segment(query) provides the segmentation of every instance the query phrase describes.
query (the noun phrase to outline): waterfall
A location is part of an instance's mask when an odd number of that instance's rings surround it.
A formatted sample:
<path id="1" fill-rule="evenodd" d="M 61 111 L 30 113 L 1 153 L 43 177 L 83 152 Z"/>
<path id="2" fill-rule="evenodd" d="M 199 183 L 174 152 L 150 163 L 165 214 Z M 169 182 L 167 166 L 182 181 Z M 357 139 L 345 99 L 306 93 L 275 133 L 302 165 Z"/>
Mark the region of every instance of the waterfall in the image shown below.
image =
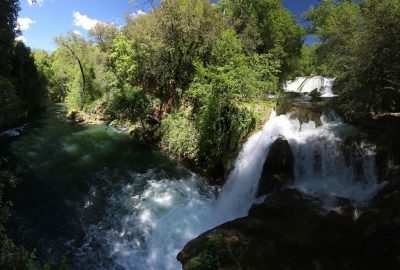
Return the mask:
<path id="1" fill-rule="evenodd" d="M 284 86 L 284 91 L 288 92 L 309 93 L 316 89 L 320 93 L 322 97 L 330 97 L 334 96 L 332 91 L 333 83 L 335 79 L 333 78 L 327 78 L 320 76 L 314 76 L 312 77 L 299 77 L 294 80 L 287 82 Z"/>
<path id="2" fill-rule="evenodd" d="M 366 204 L 376 192 L 380 186 L 377 182 L 375 170 L 375 146 L 361 140 L 352 142 L 352 136 L 359 134 L 358 130 L 347 124 L 332 110 L 321 115 L 320 123 L 310 122 L 304 123 L 292 118 L 290 114 L 278 116 L 273 112 L 261 131 L 250 137 L 243 147 L 236 161 L 235 166 L 226 183 L 216 197 L 211 187 L 200 177 L 191 173 L 184 174 L 179 178 L 173 178 L 167 172 L 151 169 L 143 173 L 130 171 L 118 189 L 111 180 L 112 172 L 102 171 L 98 176 L 100 182 L 104 181 L 106 185 L 92 188 L 84 207 L 81 220 L 85 234 L 83 241 L 74 252 L 76 269 L 168 269 L 179 269 L 180 265 L 174 258 L 186 243 L 203 232 L 230 220 L 245 216 L 252 204 L 264 198 L 256 198 L 258 183 L 269 148 L 278 137 L 284 137 L 289 143 L 295 158 L 294 170 L 295 180 L 291 187 L 317 198 L 329 209 L 337 206 L 336 198 L 346 198 L 356 206 Z M 106 212 L 99 223 L 92 223 L 91 218 L 98 219 L 98 211 L 105 208 Z M 115 190 L 110 197 L 106 198 L 99 195 L 110 188 Z"/>
<path id="3" fill-rule="evenodd" d="M 304 193 L 314 196 L 322 200 L 327 207 L 334 207 L 337 197 L 349 199 L 355 205 L 364 205 L 376 192 L 379 187 L 377 183 L 375 168 L 375 150 L 373 145 L 363 142 L 358 146 L 358 151 L 350 156 L 346 151 L 344 143 L 346 139 L 358 132 L 354 127 L 344 123 L 336 113 L 329 111 L 320 116 L 321 125 L 317 126 L 316 122 L 301 123 L 296 119 L 291 119 L 290 114 L 278 116 L 274 113 L 261 131 L 251 137 L 244 146 L 236 162 L 235 167 L 219 195 L 217 202 L 217 212 L 221 220 L 227 220 L 246 215 L 249 208 L 255 201 L 259 178 L 270 146 L 277 138 L 281 136 L 287 139 L 295 157 L 295 181 L 292 187 L 300 190 Z"/>

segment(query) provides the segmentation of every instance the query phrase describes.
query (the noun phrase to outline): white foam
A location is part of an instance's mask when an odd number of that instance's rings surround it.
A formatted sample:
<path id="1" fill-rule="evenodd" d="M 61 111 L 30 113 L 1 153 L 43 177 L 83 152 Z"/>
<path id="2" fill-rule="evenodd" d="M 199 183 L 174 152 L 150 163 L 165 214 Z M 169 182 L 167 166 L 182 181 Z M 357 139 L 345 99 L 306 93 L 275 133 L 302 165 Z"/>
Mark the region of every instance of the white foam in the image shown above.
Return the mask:
<path id="1" fill-rule="evenodd" d="M 23 125 L 23 126 L 10 129 L 0 132 L 0 137 L 15 137 L 20 136 L 24 129 L 25 129 L 26 125 Z"/>
<path id="2" fill-rule="evenodd" d="M 321 198 L 328 206 L 337 196 L 350 199 L 355 205 L 362 205 L 367 203 L 380 187 L 377 183 L 376 176 L 374 146 L 363 142 L 359 147 L 358 160 L 354 160 L 354 157 L 346 160 L 343 146 L 344 138 L 356 132 L 355 128 L 344 123 L 338 115 L 331 111 L 321 116 L 322 125 L 318 126 L 312 121 L 302 124 L 297 120 L 291 119 L 289 115 L 276 116 L 274 113 L 265 125 L 262 132 L 257 133 L 247 141 L 237 159 L 235 167 L 220 194 L 217 204 L 220 215 L 229 218 L 240 216 L 245 216 L 255 197 L 259 178 L 261 174 L 263 163 L 266 158 L 270 145 L 281 135 L 288 140 L 295 158 L 295 182 L 293 186 L 309 194 Z M 363 171 L 355 173 L 355 162 L 361 162 Z"/>
<path id="3" fill-rule="evenodd" d="M 143 269 L 150 270 L 167 269 L 181 269 L 180 265 L 176 259 L 176 255 L 186 243 L 201 233 L 223 222 L 246 215 L 249 208 L 256 200 L 257 188 L 263 165 L 269 148 L 276 138 L 283 136 L 288 140 L 295 158 L 295 182 L 292 187 L 321 199 L 327 207 L 335 207 L 334 202 L 337 196 L 350 199 L 355 205 L 363 205 L 373 196 L 378 189 L 374 164 L 375 152 L 374 146 L 367 143 L 359 145 L 359 154 L 354 157 L 346 158 L 343 148 L 344 138 L 356 132 L 355 128 L 346 124 L 332 111 L 321 116 L 322 125 L 318 126 L 313 122 L 301 124 L 298 120 L 293 120 L 287 115 L 277 116 L 274 112 L 261 131 L 250 137 L 237 158 L 234 169 L 216 199 L 212 191 L 205 181 L 194 174 L 180 179 L 170 179 L 151 169 L 143 174 L 131 173 L 131 180 L 107 200 L 107 214 L 100 223 L 95 225 L 87 224 L 85 241 L 81 248 L 75 252 L 75 256 L 81 256 L 82 269 L 94 268 L 99 269 Z M 96 189 L 91 191 L 84 211 L 90 210 L 97 195 Z M 361 162 L 361 172 L 356 172 L 353 167 Z"/>

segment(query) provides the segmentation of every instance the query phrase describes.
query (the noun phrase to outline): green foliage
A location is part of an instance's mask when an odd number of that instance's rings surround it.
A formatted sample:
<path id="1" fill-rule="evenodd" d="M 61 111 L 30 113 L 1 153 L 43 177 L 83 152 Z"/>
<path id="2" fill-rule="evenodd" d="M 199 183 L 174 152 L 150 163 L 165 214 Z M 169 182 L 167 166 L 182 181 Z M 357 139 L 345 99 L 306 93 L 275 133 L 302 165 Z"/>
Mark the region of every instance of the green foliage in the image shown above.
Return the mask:
<path id="1" fill-rule="evenodd" d="M 15 37 L 19 34 L 17 20 L 19 10 L 20 12 L 19 0 L 9 0 L 5 1 L 0 1 L 0 35 L 1 39 L 0 46 L 0 75 L 8 78 L 12 69 L 12 58 L 14 45 L 14 41 Z"/>
<path id="2" fill-rule="evenodd" d="M 311 21 L 313 24 L 309 27 L 309 32 L 317 34 L 317 37 L 320 38 L 323 44 L 316 49 L 316 56 L 330 68 L 331 73 L 336 74 L 348 65 L 348 61 L 352 58 L 351 53 L 355 44 L 358 32 L 361 26 L 362 20 L 361 10 L 359 4 L 351 1 L 343 1 L 338 4 L 332 0 L 323 0 L 318 7 L 311 7 L 309 11 L 304 16 L 305 19 Z"/>
<path id="3" fill-rule="evenodd" d="M 199 104 L 206 105 L 209 97 L 214 94 L 225 94 L 229 99 L 238 102 L 249 102 L 259 99 L 265 99 L 268 94 L 272 94 L 276 92 L 278 88 L 279 61 L 269 54 L 246 56 L 243 52 L 240 41 L 234 31 L 228 30 L 222 34 L 221 38 L 217 42 L 212 52 L 212 57 L 211 64 L 205 66 L 198 62 L 196 63 L 197 73 L 187 95 L 190 101 L 197 107 Z"/>
<path id="4" fill-rule="evenodd" d="M 88 111 L 92 108 L 94 103 L 105 95 L 107 92 L 115 90 L 117 82 L 116 76 L 107 66 L 107 55 L 97 47 L 86 41 L 81 37 L 73 33 L 69 33 L 67 37 L 59 37 L 55 39 L 60 46 L 52 55 L 52 68 L 54 72 L 56 86 L 54 91 L 62 95 L 66 96 L 65 100 L 69 110 L 83 110 Z"/>
<path id="5" fill-rule="evenodd" d="M 200 135 L 195 122 L 187 116 L 186 116 L 181 112 L 176 112 L 169 115 L 163 119 L 160 130 L 162 139 L 161 140 L 161 147 L 171 153 L 181 158 L 190 160 L 197 161 L 199 149 L 199 139 Z"/>
<path id="6" fill-rule="evenodd" d="M 133 45 L 137 53 L 136 57 L 138 65 L 138 79 L 143 87 L 154 94 L 166 103 L 176 103 L 179 99 L 179 93 L 176 89 L 186 90 L 192 79 L 195 71 L 194 60 L 206 60 L 213 44 L 217 40 L 223 24 L 222 18 L 215 7 L 209 1 L 203 0 L 192 0 L 184 1 L 168 0 L 161 2 L 161 6 L 157 8 L 147 15 L 136 18 L 131 18 L 125 30 L 127 37 L 133 41 Z"/>
<path id="7" fill-rule="evenodd" d="M 18 119 L 18 115 L 20 112 L 20 101 L 17 96 L 15 88 L 11 81 L 1 76 L 0 77 L 0 87 L 1 91 L 0 92 L 0 128 L 1 130 L 2 124 L 6 125 L 12 123 Z"/>
<path id="8" fill-rule="evenodd" d="M 126 84 L 130 84 L 133 81 L 136 69 L 136 63 L 134 57 L 134 51 L 131 43 L 121 31 L 116 37 L 113 42 L 113 51 L 109 56 L 111 64 L 113 68 L 114 73 L 118 79 L 118 87 L 125 87 Z"/>
<path id="9" fill-rule="evenodd" d="M 259 120 L 257 116 L 252 110 L 248 110 L 246 107 L 238 106 L 229 95 L 225 93 L 212 95 L 207 104 L 200 115 L 200 144 L 199 142 L 200 163 L 206 166 L 211 173 L 220 177 L 229 171 L 229 162 L 232 157 L 239 149 L 241 140 L 251 132 L 256 126 Z"/>
<path id="10" fill-rule="evenodd" d="M 293 15 L 283 7 L 281 0 L 252 0 L 248 1 L 242 0 L 238 1 L 228 0 L 230 1 L 221 0 L 220 5 L 226 4 L 226 14 L 240 36 L 244 45 L 245 50 L 250 52 L 265 53 L 272 53 L 276 55 L 281 62 L 281 68 L 279 76 L 282 82 L 296 67 L 296 61 L 300 56 L 304 31 L 298 23 Z"/>
<path id="11" fill-rule="evenodd" d="M 236 236 L 236 232 L 232 230 L 221 230 L 207 236 L 206 241 L 202 244 L 200 252 L 197 256 L 192 258 L 184 264 L 183 269 L 186 270 L 208 270 L 219 269 L 220 265 L 220 261 L 224 256 L 223 254 L 230 251 L 229 242 L 228 244 L 226 240 L 233 236 Z"/>
<path id="12" fill-rule="evenodd" d="M 8 159 L 0 159 L 0 269 L 15 270 L 19 269 L 36 270 L 49 270 L 54 269 L 67 270 L 71 269 L 66 259 L 64 257 L 59 264 L 49 262 L 43 263 L 39 262 L 34 252 L 29 252 L 22 246 L 16 245 L 13 240 L 8 237 L 4 226 L 9 220 L 11 213 L 12 202 L 4 199 L 5 191 L 4 193 L 5 188 L 14 188 L 17 181 L 17 174 L 22 170 L 19 168 L 11 168 L 8 162 Z"/>
<path id="13" fill-rule="evenodd" d="M 179 110 L 165 119 L 162 124 L 162 146 L 178 156 L 193 159 L 215 177 L 220 177 L 230 169 L 230 162 L 240 147 L 240 143 L 257 125 L 262 118 L 262 114 L 255 109 L 255 105 L 277 91 L 278 85 L 279 61 L 269 54 L 257 55 L 259 54 L 247 55 L 243 51 L 241 40 L 233 30 L 226 30 L 221 35 L 210 54 L 209 64 L 204 64 L 199 61 L 195 62 L 196 72 L 192 83 L 188 90 L 182 94 L 183 105 Z"/>
<path id="14" fill-rule="evenodd" d="M 9 72 L 4 75 L 0 74 L 0 83 L 1 87 L 0 96 L 1 97 L 0 104 L 2 105 L 0 109 L 1 114 L 0 119 L 0 129 L 6 126 L 12 125 L 36 111 L 42 108 L 46 105 L 46 100 L 47 96 L 46 89 L 46 83 L 45 79 L 36 68 L 30 49 L 25 46 L 22 42 L 15 42 L 13 49 L 12 54 L 7 56 L 10 60 Z"/>
<path id="15" fill-rule="evenodd" d="M 369 112 L 400 111 L 400 56 L 398 52 L 400 48 L 400 19 L 398 15 L 400 11 L 400 0 L 379 1 L 375 0 L 351 1 L 343 1 L 323 0 L 318 7 L 312 7 L 304 17 L 312 22 L 311 31 L 321 39 L 322 43 L 317 52 L 317 57 L 330 67 L 330 71 L 337 76 L 336 89 L 341 92 L 343 99 L 351 103 L 351 107 L 356 110 Z"/>
<path id="16" fill-rule="evenodd" d="M 94 40 L 98 48 L 103 52 L 109 52 L 112 50 L 113 46 L 113 42 L 116 37 L 117 37 L 118 33 L 117 25 L 116 24 L 108 23 L 97 23 L 93 28 L 88 31 L 88 35 Z"/>
<path id="17" fill-rule="evenodd" d="M 46 83 L 44 79 L 40 74 L 35 65 L 34 59 L 29 48 L 25 46 L 22 42 L 17 42 L 15 45 L 13 59 L 13 68 L 12 75 L 17 92 L 22 104 L 23 109 L 29 112 L 42 108 L 46 105 L 47 95 Z"/>
<path id="18" fill-rule="evenodd" d="M 52 61 L 48 52 L 41 50 L 34 50 L 33 53 L 34 61 L 42 80 L 44 81 L 44 86 L 47 88 L 48 96 L 52 101 L 60 102 L 64 100 L 66 94 L 60 91 L 59 92 L 58 83 L 56 77 L 52 68 Z"/>
<path id="19" fill-rule="evenodd" d="M 301 57 L 298 62 L 296 71 L 292 73 L 292 77 L 300 77 L 318 75 L 330 77 L 335 75 L 332 72 L 331 66 L 328 65 L 328 61 L 326 58 L 320 57 L 321 52 L 320 47 L 322 45 L 318 44 L 307 45 L 303 44 L 302 50 Z"/>
<path id="20" fill-rule="evenodd" d="M 145 128 L 145 120 L 148 115 L 152 112 L 155 105 L 157 104 L 158 100 L 153 98 L 144 90 L 142 88 L 126 86 L 123 91 L 119 91 L 115 93 L 110 99 L 108 105 L 106 113 L 110 119 L 127 119 L 134 123 L 138 121 L 140 122 L 142 128 Z"/>

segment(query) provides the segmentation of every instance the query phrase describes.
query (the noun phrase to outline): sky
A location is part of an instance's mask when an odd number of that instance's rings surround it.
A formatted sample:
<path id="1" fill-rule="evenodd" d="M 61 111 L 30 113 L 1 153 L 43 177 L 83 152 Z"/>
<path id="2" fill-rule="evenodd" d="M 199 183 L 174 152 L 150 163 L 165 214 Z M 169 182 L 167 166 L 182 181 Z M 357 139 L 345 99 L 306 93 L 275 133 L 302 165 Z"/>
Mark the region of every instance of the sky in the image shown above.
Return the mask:
<path id="1" fill-rule="evenodd" d="M 87 38 L 87 31 L 98 22 L 115 23 L 120 26 L 125 25 L 125 18 L 126 14 L 135 14 L 148 13 L 151 8 L 148 0 L 55 0 L 37 0 L 37 3 L 32 3 L 32 0 L 20 0 L 21 9 L 18 20 L 22 34 L 19 38 L 23 40 L 29 47 L 51 51 L 55 49 L 54 37 L 64 35 L 70 31 L 72 31 Z M 315 4 L 318 0 L 283 0 L 285 7 L 295 14 L 299 22 L 303 24 L 305 23 L 301 18 L 301 14 L 307 10 L 310 5 Z M 312 39 L 308 38 L 305 43 L 311 43 Z"/>

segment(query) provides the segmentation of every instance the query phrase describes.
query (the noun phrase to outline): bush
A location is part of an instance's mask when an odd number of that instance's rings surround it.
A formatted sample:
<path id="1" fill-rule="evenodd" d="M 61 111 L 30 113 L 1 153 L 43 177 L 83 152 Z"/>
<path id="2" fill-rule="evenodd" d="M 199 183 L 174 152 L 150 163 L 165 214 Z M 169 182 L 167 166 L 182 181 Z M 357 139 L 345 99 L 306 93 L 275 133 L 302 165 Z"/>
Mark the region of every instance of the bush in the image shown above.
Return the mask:
<path id="1" fill-rule="evenodd" d="M 0 130 L 5 126 L 12 124 L 17 119 L 21 112 L 20 109 L 20 102 L 16 94 L 15 88 L 13 84 L 8 80 L 0 75 Z"/>
<path id="2" fill-rule="evenodd" d="M 161 126 L 160 131 L 162 135 L 161 144 L 162 148 L 167 150 L 170 153 L 180 158 L 188 159 L 196 161 L 198 159 L 199 149 L 199 133 L 196 127 L 195 123 L 181 113 L 177 112 L 167 116 L 162 122 Z"/>
<path id="3" fill-rule="evenodd" d="M 152 112 L 154 107 L 158 102 L 158 100 L 149 95 L 146 91 L 139 87 L 134 87 L 127 85 L 125 85 L 124 89 L 119 91 L 115 91 L 109 98 L 107 106 L 106 115 L 110 120 L 119 119 L 123 119 L 131 121 L 133 123 L 140 122 L 142 128 L 145 128 L 145 120 L 148 114 Z"/>

